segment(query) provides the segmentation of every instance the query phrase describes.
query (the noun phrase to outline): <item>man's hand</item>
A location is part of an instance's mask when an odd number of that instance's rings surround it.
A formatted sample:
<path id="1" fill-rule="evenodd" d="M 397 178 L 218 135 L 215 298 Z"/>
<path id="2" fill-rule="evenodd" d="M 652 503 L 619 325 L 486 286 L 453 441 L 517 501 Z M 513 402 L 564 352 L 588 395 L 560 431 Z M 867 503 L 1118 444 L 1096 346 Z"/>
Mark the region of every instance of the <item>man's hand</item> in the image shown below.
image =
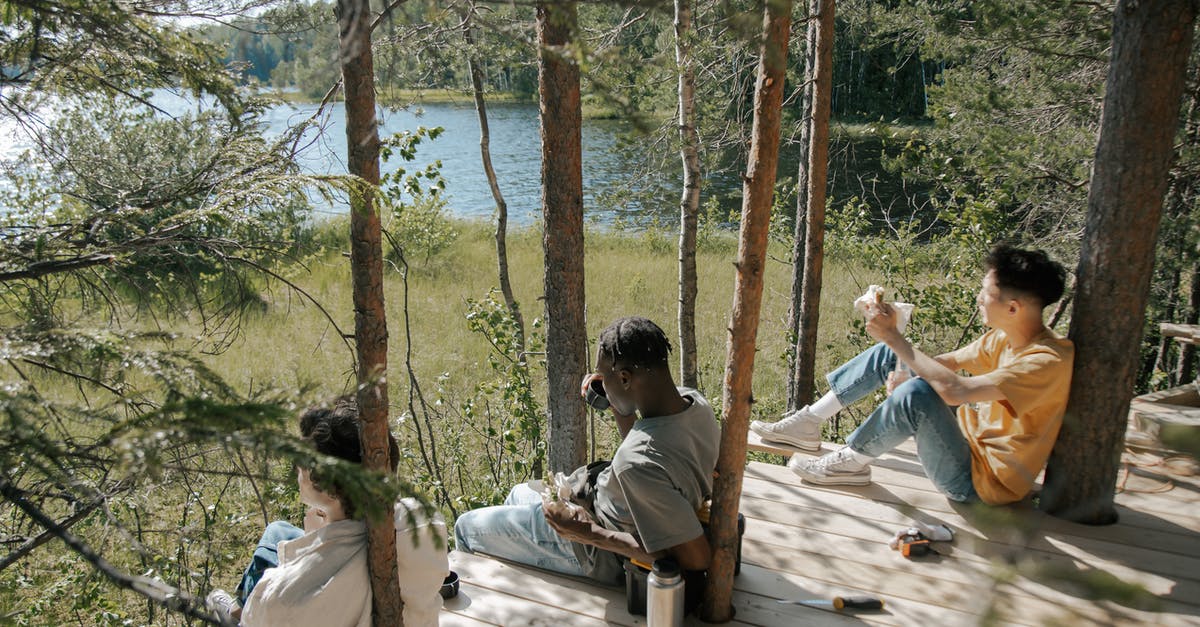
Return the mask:
<path id="1" fill-rule="evenodd" d="M 605 529 L 594 521 L 587 511 L 580 508 L 553 513 L 543 507 L 543 514 L 548 524 L 563 538 L 571 541 L 598 547 L 605 550 L 647 563 L 651 563 L 660 556 L 647 553 L 632 534 Z"/>
<path id="2" fill-rule="evenodd" d="M 871 337 L 890 346 L 895 339 L 902 337 L 897 328 L 897 320 L 896 313 L 893 307 L 886 303 L 875 303 L 869 308 L 866 320 L 866 330 Z"/>
<path id="3" fill-rule="evenodd" d="M 582 507 L 573 507 L 569 508 L 563 508 L 556 513 L 544 508 L 543 513 L 548 524 L 563 538 L 576 542 L 587 544 L 595 544 L 593 528 L 594 522 L 590 515 Z"/>
<path id="4" fill-rule="evenodd" d="M 303 529 L 306 533 L 315 531 L 328 525 L 327 515 L 325 511 L 315 507 L 311 507 L 306 510 L 303 525 Z"/>
<path id="5" fill-rule="evenodd" d="M 886 392 L 889 397 L 897 387 L 911 378 L 910 371 L 906 368 L 901 368 L 888 373 L 885 385 L 886 387 Z"/>

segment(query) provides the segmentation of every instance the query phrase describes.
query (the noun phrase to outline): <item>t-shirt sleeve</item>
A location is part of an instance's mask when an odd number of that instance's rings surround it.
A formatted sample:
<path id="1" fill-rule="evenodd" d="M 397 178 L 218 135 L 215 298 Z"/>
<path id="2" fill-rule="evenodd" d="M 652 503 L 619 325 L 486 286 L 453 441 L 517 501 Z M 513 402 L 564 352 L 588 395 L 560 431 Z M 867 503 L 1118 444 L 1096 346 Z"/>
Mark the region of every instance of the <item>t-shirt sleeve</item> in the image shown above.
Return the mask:
<path id="1" fill-rule="evenodd" d="M 988 371 L 995 367 L 997 361 L 994 348 L 994 330 L 991 330 L 971 343 L 951 353 L 959 368 L 973 375 L 977 375 Z"/>
<path id="2" fill-rule="evenodd" d="M 614 474 L 621 488 L 638 532 L 643 548 L 652 553 L 685 543 L 703 534 L 703 529 L 690 503 L 672 483 L 662 467 L 655 465 L 634 465 L 614 470 Z"/>
<path id="3" fill-rule="evenodd" d="M 1069 381 L 1072 364 L 1064 359 L 1057 353 L 1046 347 L 984 375 L 992 383 L 1006 396 L 1002 404 L 1014 415 L 1026 415 L 1049 401 L 1063 395 L 1062 382 Z"/>

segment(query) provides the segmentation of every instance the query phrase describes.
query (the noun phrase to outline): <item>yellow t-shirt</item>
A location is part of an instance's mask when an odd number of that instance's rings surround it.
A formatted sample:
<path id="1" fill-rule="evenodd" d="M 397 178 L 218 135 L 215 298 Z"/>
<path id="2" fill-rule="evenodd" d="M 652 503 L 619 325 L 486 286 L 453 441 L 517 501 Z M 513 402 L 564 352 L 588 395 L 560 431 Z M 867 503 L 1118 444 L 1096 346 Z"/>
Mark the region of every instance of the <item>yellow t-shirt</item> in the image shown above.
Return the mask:
<path id="1" fill-rule="evenodd" d="M 1058 434 L 1067 402 L 1073 366 L 1074 347 L 1071 341 L 1047 329 L 1021 350 L 1013 351 L 1004 332 L 993 328 L 971 344 L 952 353 L 960 368 L 974 376 L 985 376 L 1004 393 L 1004 400 L 968 404 L 958 407 L 957 418 L 972 452 L 972 480 L 977 493 L 986 504 L 999 505 L 1021 500 L 1031 489 L 1035 480 L 1047 461 Z"/>

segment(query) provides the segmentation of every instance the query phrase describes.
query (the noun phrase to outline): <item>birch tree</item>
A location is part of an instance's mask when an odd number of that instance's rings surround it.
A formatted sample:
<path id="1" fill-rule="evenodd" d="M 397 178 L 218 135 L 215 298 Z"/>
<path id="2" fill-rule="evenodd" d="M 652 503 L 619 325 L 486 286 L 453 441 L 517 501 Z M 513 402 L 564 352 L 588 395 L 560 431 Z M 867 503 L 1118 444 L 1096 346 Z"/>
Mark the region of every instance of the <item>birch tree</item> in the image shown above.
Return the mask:
<path id="1" fill-rule="evenodd" d="M 811 130 L 808 151 L 805 232 L 805 247 L 802 288 L 793 380 L 795 395 L 795 405 L 805 405 L 812 401 L 815 373 L 815 360 L 822 281 L 831 104 L 836 0 L 817 0 L 816 29 L 813 47 Z"/>
<path id="2" fill-rule="evenodd" d="M 496 229 L 494 234 L 497 256 L 499 288 L 515 324 L 518 337 L 519 351 L 524 352 L 524 320 L 512 290 L 509 272 L 506 235 L 507 231 L 508 210 L 492 162 L 490 148 L 490 134 L 483 73 L 475 46 L 473 19 L 477 9 L 474 2 L 469 2 L 462 12 L 462 28 L 468 56 L 467 60 L 472 89 L 472 94 L 480 129 L 480 148 L 481 162 L 496 208 Z"/>
<path id="3" fill-rule="evenodd" d="M 680 138 L 680 155 L 683 166 L 683 189 L 680 202 L 679 271 L 679 299 L 678 306 L 681 385 L 695 389 L 698 385 L 695 313 L 697 292 L 696 245 L 701 180 L 698 140 L 695 117 L 695 77 L 691 50 L 693 37 L 691 0 L 675 0 L 675 48 L 678 77 L 678 127 Z"/>
<path id="4" fill-rule="evenodd" d="M 803 368 L 801 364 L 815 362 L 815 355 L 808 351 L 806 338 L 801 332 L 806 261 L 809 190 L 809 159 L 799 159 L 796 182 L 797 198 L 791 257 L 792 267 L 791 300 L 789 307 L 787 325 L 793 344 L 789 355 L 786 409 L 792 412 L 811 402 L 813 384 L 812 375 L 806 380 L 800 375 Z M 812 113 L 815 51 L 818 25 L 817 17 L 820 11 L 820 0 L 811 0 L 807 8 L 805 46 L 803 61 L 804 83 L 800 90 L 799 111 L 806 112 L 801 122 L 797 142 L 803 155 L 808 155 L 812 136 Z M 811 366 L 806 370 L 810 373 L 815 369 Z"/>

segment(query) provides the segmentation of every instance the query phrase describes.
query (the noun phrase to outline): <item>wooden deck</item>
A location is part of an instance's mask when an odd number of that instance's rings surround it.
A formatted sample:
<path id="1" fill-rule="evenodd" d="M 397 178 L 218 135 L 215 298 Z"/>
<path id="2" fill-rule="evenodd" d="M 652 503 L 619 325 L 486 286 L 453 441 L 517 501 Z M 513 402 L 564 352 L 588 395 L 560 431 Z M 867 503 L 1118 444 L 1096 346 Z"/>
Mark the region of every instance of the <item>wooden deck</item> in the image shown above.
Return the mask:
<path id="1" fill-rule="evenodd" d="M 979 623 L 1037 625 L 1200 625 L 1200 477 L 1161 473 L 1161 467 L 1140 467 L 1131 471 L 1117 500 L 1121 522 L 1107 527 L 1087 527 L 1048 517 L 1028 507 L 972 508 L 950 503 L 925 478 L 911 444 L 881 458 L 874 467 L 873 484 L 862 488 L 808 486 L 783 466 L 752 461 L 746 469 L 740 511 L 747 517 L 742 574 L 735 579 L 735 625 L 789 626 L 864 623 L 890 625 L 974 625 Z M 480 556 L 453 553 L 450 566 L 462 577 L 462 594 L 443 610 L 441 625 L 644 625 L 645 619 L 626 613 L 623 588 L 610 588 Z M 956 532 L 953 543 L 936 543 L 939 554 L 909 560 L 889 548 L 886 541 L 913 520 L 947 524 Z M 877 612 L 843 612 L 777 603 L 778 599 L 823 599 L 852 594 L 870 594 L 884 599 L 885 609 Z M 751 449 L 778 450 L 751 437 Z M 703 625 L 692 616 L 686 624 Z"/>

